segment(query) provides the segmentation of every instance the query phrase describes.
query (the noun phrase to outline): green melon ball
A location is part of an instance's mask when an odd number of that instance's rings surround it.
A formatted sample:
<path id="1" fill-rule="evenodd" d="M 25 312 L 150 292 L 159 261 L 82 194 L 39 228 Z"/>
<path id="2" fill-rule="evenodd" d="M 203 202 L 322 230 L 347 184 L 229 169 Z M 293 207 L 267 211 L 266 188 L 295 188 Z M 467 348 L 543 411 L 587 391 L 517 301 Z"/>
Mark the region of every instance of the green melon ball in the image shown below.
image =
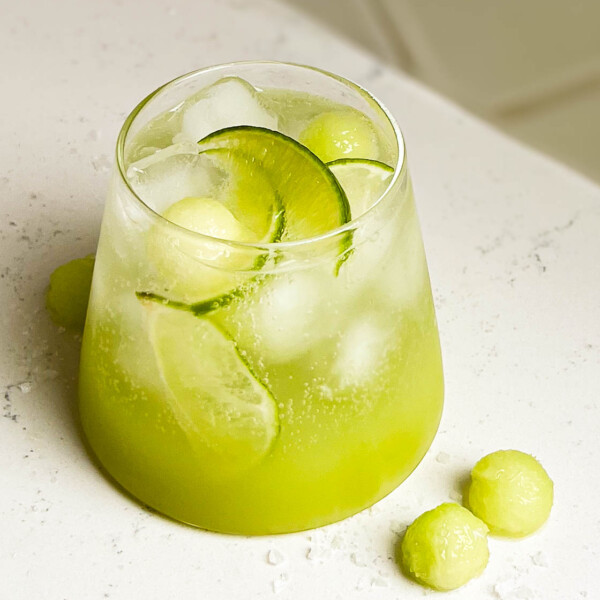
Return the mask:
<path id="1" fill-rule="evenodd" d="M 94 264 L 94 256 L 90 255 L 83 258 L 75 259 L 57 268 L 50 276 L 50 284 L 46 294 L 46 307 L 51 318 L 58 325 L 73 330 L 82 331 L 84 327 L 92 279 Z"/>
<path id="2" fill-rule="evenodd" d="M 311 121 L 299 136 L 299 141 L 307 147 L 324 162 L 328 162 L 343 158 L 354 158 L 377 159 L 379 155 L 379 147 L 375 130 L 370 120 L 360 111 L 350 108 L 321 113 Z"/>
<path id="3" fill-rule="evenodd" d="M 487 455 L 476 464 L 471 473 L 471 481 L 468 493 L 468 501 L 471 511 L 487 524 L 492 534 L 511 537 L 523 537 L 536 531 L 548 518 L 553 502 L 553 482 L 539 462 L 531 455 L 515 450 L 500 450 Z"/>
<path id="4" fill-rule="evenodd" d="M 222 294 L 234 287 L 236 274 L 231 270 L 247 267 L 248 258 L 244 256 L 238 257 L 234 251 L 228 259 L 225 255 L 228 251 L 227 245 L 208 239 L 196 239 L 190 232 L 200 233 L 215 238 L 245 242 L 255 240 L 255 234 L 233 216 L 231 212 L 217 200 L 204 197 L 186 197 L 170 206 L 163 215 L 168 221 L 188 230 L 188 232 L 167 226 L 161 223 L 153 227 L 148 236 L 148 255 L 161 274 L 169 291 L 185 301 L 197 301 Z M 227 259 L 228 270 L 219 268 L 220 264 Z"/>
<path id="5" fill-rule="evenodd" d="M 446 591 L 456 589 L 482 573 L 488 563 L 489 553 L 487 541 L 488 528 L 483 522 L 462 506 L 454 503 L 445 503 L 432 510 L 425 512 L 414 521 L 408 528 L 401 544 L 401 561 L 406 572 L 420 583 L 440 591 Z"/>

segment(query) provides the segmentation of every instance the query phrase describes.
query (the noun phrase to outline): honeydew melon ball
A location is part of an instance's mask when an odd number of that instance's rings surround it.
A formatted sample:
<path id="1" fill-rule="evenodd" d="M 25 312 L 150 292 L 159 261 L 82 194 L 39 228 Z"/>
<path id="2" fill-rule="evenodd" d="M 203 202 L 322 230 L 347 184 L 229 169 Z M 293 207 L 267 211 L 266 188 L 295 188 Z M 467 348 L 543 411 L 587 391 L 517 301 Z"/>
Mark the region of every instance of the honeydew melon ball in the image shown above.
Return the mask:
<path id="1" fill-rule="evenodd" d="M 255 236 L 245 225 L 235 218 L 231 212 L 220 202 L 208 197 L 186 197 L 170 206 L 163 214 L 166 219 L 186 229 L 213 237 L 232 240 L 241 241 L 251 239 Z"/>
<path id="2" fill-rule="evenodd" d="M 487 541 L 488 528 L 482 521 L 465 508 L 455 503 L 445 503 L 432 510 L 425 512 L 414 521 L 408 528 L 401 544 L 401 556 L 402 564 L 406 572 L 420 583 L 437 590 L 444 591 L 456 589 L 482 573 L 488 563 L 489 553 Z"/>
<path id="3" fill-rule="evenodd" d="M 82 332 L 85 322 L 94 266 L 94 254 L 86 257 L 75 259 L 58 267 L 50 276 L 50 284 L 46 294 L 46 307 L 52 320 L 59 326 Z"/>
<path id="4" fill-rule="evenodd" d="M 553 502 L 553 483 L 541 464 L 531 455 L 515 450 L 500 450 L 487 455 L 476 464 L 471 473 L 471 481 L 468 494 L 468 501 L 471 511 L 487 524 L 492 534 L 510 537 L 522 537 L 530 534 L 539 529 L 549 516 Z"/>
<path id="5" fill-rule="evenodd" d="M 324 162 L 328 162 L 343 158 L 354 158 L 377 159 L 379 155 L 379 146 L 376 132 L 372 123 L 361 111 L 351 108 L 324 112 L 315 117 L 300 134 L 299 141 L 307 147 Z"/>
<path id="6" fill-rule="evenodd" d="M 220 202 L 208 197 L 186 197 L 174 203 L 162 214 L 166 219 L 182 228 L 169 227 L 166 223 L 156 224 L 150 232 L 148 243 L 148 251 L 151 259 L 165 280 L 167 288 L 180 299 L 186 301 L 199 301 L 225 293 L 235 286 L 236 276 L 233 271 L 237 268 L 244 268 L 245 264 L 235 262 L 235 252 L 222 242 L 208 238 L 196 238 L 193 232 L 219 239 L 246 242 L 254 240 L 256 235 L 242 223 Z M 225 261 L 230 270 L 221 268 Z"/>

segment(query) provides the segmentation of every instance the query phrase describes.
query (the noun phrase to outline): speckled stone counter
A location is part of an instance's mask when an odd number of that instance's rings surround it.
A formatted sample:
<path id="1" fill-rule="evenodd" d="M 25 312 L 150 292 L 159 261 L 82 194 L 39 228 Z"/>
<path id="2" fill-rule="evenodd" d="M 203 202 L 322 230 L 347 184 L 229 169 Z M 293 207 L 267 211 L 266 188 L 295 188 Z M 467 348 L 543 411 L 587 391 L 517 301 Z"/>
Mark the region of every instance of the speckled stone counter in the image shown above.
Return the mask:
<path id="1" fill-rule="evenodd" d="M 399 532 L 422 511 L 459 496 L 461 482 L 479 456 L 499 448 L 517 448 L 537 455 L 556 483 L 555 507 L 549 523 L 537 534 L 519 542 L 490 539 L 491 559 L 485 575 L 446 597 L 470 600 L 591 600 L 598 597 L 600 538 L 600 232 L 600 189 L 566 168 L 507 139 L 430 92 L 286 8 L 263 1 L 220 0 L 116 1 L 4 2 L 0 24 L 0 111 L 0 343 L 0 599 L 263 599 L 412 599 L 428 593 L 399 574 L 392 555 Z M 243 538 L 202 532 L 159 517 L 120 492 L 100 472 L 83 445 L 75 408 L 78 339 L 50 324 L 42 304 L 49 273 L 61 262 L 94 251 L 117 133 L 126 114 L 143 96 L 174 76 L 210 64 L 249 58 L 267 58 L 308 63 L 338 72 L 369 88 L 393 111 L 405 133 L 438 311 L 447 383 L 446 408 L 438 437 L 420 467 L 399 489 L 367 512 L 319 531 L 269 538 Z"/>

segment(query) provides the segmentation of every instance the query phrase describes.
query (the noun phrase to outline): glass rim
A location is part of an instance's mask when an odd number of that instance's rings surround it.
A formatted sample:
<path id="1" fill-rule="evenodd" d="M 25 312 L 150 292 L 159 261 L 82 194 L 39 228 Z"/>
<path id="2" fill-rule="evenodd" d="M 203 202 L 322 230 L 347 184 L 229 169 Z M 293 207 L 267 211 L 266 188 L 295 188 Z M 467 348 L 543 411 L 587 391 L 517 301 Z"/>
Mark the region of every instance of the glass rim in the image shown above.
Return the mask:
<path id="1" fill-rule="evenodd" d="M 207 242 L 224 244 L 242 249 L 256 249 L 264 251 L 291 249 L 319 243 L 357 229 L 384 200 L 390 193 L 406 170 L 406 149 L 403 135 L 397 122 L 389 110 L 372 94 L 356 82 L 323 69 L 305 64 L 282 61 L 266 60 L 248 60 L 217 64 L 188 72 L 173 79 L 158 87 L 139 102 L 126 118 L 119 132 L 116 145 L 116 161 L 118 174 L 129 192 L 137 202 L 155 218 L 169 227 L 175 228 L 194 238 Z M 382 112 L 392 128 L 398 152 L 398 159 L 391 179 L 387 187 L 365 212 L 345 223 L 324 233 L 296 240 L 269 242 L 245 242 L 212 236 L 183 227 L 166 218 L 144 201 L 134 190 L 127 176 L 125 166 L 125 145 L 129 131 L 136 118 L 145 106 L 161 93 L 180 83 L 206 73 L 242 66 L 252 65 L 291 67 L 312 71 L 333 79 L 358 92 L 376 105 Z"/>

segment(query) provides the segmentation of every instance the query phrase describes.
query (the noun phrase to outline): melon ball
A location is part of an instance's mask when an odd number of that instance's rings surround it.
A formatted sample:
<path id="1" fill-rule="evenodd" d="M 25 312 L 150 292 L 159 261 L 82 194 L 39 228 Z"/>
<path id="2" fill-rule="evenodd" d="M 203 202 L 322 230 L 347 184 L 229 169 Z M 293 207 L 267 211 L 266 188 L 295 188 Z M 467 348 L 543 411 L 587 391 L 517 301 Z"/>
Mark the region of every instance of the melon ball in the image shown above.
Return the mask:
<path id="1" fill-rule="evenodd" d="M 307 147 L 324 162 L 328 162 L 344 158 L 354 158 L 375 159 L 379 158 L 379 147 L 375 130 L 370 120 L 361 112 L 355 109 L 348 108 L 341 110 L 329 111 L 320 114 L 311 121 L 299 136 L 299 141 Z"/>
<path id="2" fill-rule="evenodd" d="M 94 266 L 94 254 L 86 257 L 75 259 L 60 266 L 51 274 L 49 287 L 46 293 L 46 307 L 51 318 L 58 325 L 72 330 L 83 331 L 85 322 Z"/>
<path id="3" fill-rule="evenodd" d="M 445 591 L 456 589 L 482 573 L 488 563 L 489 553 L 487 541 L 488 528 L 482 521 L 465 508 L 455 503 L 445 503 L 432 510 L 425 512 L 414 521 L 408 528 L 401 544 L 401 561 L 406 572 L 419 582 L 436 590 Z"/>
<path id="4" fill-rule="evenodd" d="M 229 249 L 227 244 L 217 240 L 229 240 L 247 242 L 255 239 L 255 234 L 233 216 L 231 212 L 219 201 L 206 197 L 185 197 L 172 205 L 162 214 L 169 222 L 179 225 L 182 229 L 170 227 L 163 223 L 158 224 L 149 232 L 148 245 L 148 255 L 160 272 L 169 291 L 184 301 L 195 302 L 226 293 L 236 286 L 237 277 L 234 268 L 246 268 L 249 261 L 247 256 Z M 199 233 L 209 237 L 196 239 L 193 233 Z M 224 261 L 231 270 L 221 268 Z"/>
<path id="5" fill-rule="evenodd" d="M 510 537 L 522 537 L 530 534 L 539 529 L 549 516 L 553 502 L 553 483 L 541 464 L 531 455 L 515 450 L 500 450 L 487 455 L 476 464 L 471 473 L 471 481 L 468 493 L 468 504 L 473 513 L 487 524 L 492 534 Z"/>

